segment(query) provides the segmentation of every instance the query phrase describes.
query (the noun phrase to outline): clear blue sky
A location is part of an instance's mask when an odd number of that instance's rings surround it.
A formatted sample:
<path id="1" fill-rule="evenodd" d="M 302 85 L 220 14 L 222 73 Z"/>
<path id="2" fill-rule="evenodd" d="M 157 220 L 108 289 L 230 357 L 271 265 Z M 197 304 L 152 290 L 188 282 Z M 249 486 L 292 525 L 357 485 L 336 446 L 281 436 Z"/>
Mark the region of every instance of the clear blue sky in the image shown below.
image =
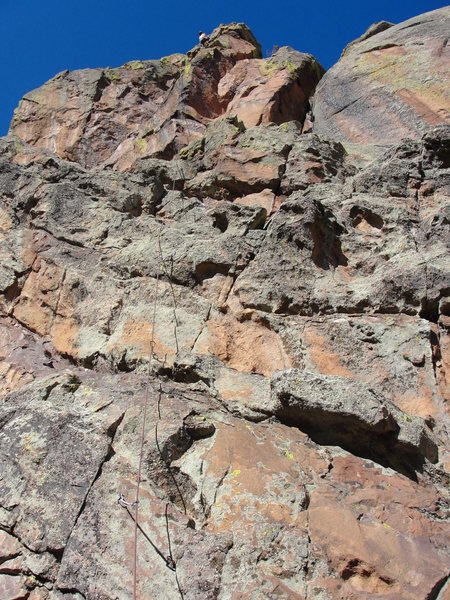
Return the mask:
<path id="1" fill-rule="evenodd" d="M 199 29 L 209 32 L 220 23 L 243 21 L 250 27 L 262 46 L 264 55 L 268 55 L 274 45 L 289 45 L 298 50 L 313 53 L 327 69 L 335 63 L 345 45 L 360 35 L 375 21 L 386 20 L 396 23 L 421 13 L 445 6 L 447 2 L 428 0 L 323 0 L 316 2 L 297 0 L 256 0 L 233 2 L 212 0 L 195 2 L 136 0 L 0 0 L 0 56 L 2 68 L 2 81 L 0 87 L 0 135 L 6 134 L 14 107 L 26 92 L 42 84 L 61 70 L 91 67 L 118 66 L 130 60 L 158 58 L 174 52 L 185 52 L 197 43 Z"/>

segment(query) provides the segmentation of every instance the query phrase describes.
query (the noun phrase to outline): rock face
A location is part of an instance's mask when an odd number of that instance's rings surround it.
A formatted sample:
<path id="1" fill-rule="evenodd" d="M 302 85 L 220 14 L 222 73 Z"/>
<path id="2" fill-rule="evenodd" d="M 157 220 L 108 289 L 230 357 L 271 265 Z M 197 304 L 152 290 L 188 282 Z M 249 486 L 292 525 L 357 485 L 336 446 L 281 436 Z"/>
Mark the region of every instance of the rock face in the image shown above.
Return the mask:
<path id="1" fill-rule="evenodd" d="M 25 96 L 14 115 L 9 135 L 0 140 L 0 595 L 1 599 L 109 600 L 133 597 L 134 508 L 117 501 L 135 498 L 151 337 L 153 341 L 138 513 L 137 597 L 142 599 L 235 600 L 239 598 L 437 600 L 448 596 L 448 405 L 450 294 L 448 249 L 450 148 L 444 68 L 449 11 L 446 7 L 399 25 L 377 23 L 345 50 L 341 59 L 327 74 L 313 57 L 284 47 L 265 60 L 251 31 L 243 24 L 219 26 L 201 48 L 153 61 L 133 61 L 119 68 L 66 72 Z"/>
<path id="2" fill-rule="evenodd" d="M 395 26 L 385 22 L 375 24 L 361 37 L 346 48 L 341 59 L 325 76 L 318 87 L 314 102 L 315 125 L 313 130 L 320 135 L 342 141 L 380 144 L 400 142 L 404 138 L 416 138 L 441 123 L 449 123 L 450 87 L 448 33 L 450 26 L 450 8 L 446 7 L 414 18 Z"/>
<path id="3" fill-rule="evenodd" d="M 186 55 L 172 55 L 157 61 L 133 61 L 117 69 L 98 69 L 61 73 L 42 87 L 26 95 L 15 112 L 10 132 L 30 145 L 50 150 L 87 168 L 114 166 L 121 170 L 128 170 L 138 159 L 152 156 L 169 160 L 191 142 L 202 140 L 206 126 L 211 120 L 228 115 L 237 115 L 246 127 L 273 122 L 278 124 L 294 119 L 303 120 L 309 105 L 308 100 L 324 71 L 318 62 L 310 55 L 297 52 L 289 48 L 282 48 L 269 59 L 262 59 L 261 48 L 248 28 L 241 23 L 217 28 L 211 35 L 207 47 L 197 47 Z"/>

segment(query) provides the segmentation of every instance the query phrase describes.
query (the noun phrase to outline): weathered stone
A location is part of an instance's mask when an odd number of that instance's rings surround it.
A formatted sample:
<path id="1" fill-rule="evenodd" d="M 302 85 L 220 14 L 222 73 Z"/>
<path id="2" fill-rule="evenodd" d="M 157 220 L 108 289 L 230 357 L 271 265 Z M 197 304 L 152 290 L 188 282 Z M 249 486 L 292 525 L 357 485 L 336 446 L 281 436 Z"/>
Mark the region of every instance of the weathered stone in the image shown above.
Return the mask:
<path id="1" fill-rule="evenodd" d="M 30 333 L 13 320 L 8 318 L 0 318 L 0 373 L 1 377 L 0 384 L 0 393 L 2 397 L 13 390 L 18 389 L 32 381 L 37 377 L 48 376 L 54 373 L 54 369 L 60 367 L 61 369 L 67 367 L 54 350 L 50 344 L 43 343 L 39 337 Z"/>
<path id="2" fill-rule="evenodd" d="M 343 56 L 355 45 L 379 33 L 388 29 L 395 24 L 385 21 L 381 21 L 375 23 L 370 26 L 364 34 L 355 40 L 349 43 L 344 49 L 341 56 Z"/>
<path id="3" fill-rule="evenodd" d="M 316 135 L 308 134 L 300 137 L 294 144 L 289 154 L 281 187 L 282 192 L 287 195 L 291 194 L 293 191 L 307 189 L 310 185 L 327 183 L 335 181 L 341 186 L 352 171 L 352 167 L 345 165 L 345 150 L 341 144 L 322 140 Z"/>
<path id="4" fill-rule="evenodd" d="M 251 31 L 243 24 L 222 25 L 191 51 L 151 61 L 132 61 L 121 67 L 62 73 L 25 97 L 15 114 L 9 134 L 0 144 L 0 596 L 38 600 L 117 600 L 132 597 L 137 473 L 142 455 L 137 536 L 137 598 L 165 599 L 305 598 L 355 600 L 371 597 L 406 600 L 443 598 L 448 591 L 449 419 L 450 320 L 448 242 L 450 171 L 449 127 L 445 123 L 444 31 L 447 8 L 399 24 L 377 23 L 348 48 L 312 94 L 324 71 L 313 57 L 282 47 L 265 60 Z"/>
<path id="5" fill-rule="evenodd" d="M 36 552 L 50 551 L 62 552 L 88 492 L 109 452 L 111 437 L 123 413 L 115 407 L 112 411 L 98 412 L 106 402 L 98 399 L 99 405 L 87 403 L 84 389 L 78 392 L 81 383 L 75 375 L 51 377 L 41 382 L 31 384 L 19 392 L 13 392 L 4 399 L 3 412 L 6 417 L 1 432 L 1 457 L 3 477 L 0 485 L 2 502 L 1 526 L 13 529 L 16 536 L 30 549 Z M 54 514 L 63 514 L 65 518 L 58 520 L 54 519 Z M 9 461 L 10 456 L 15 456 L 14 462 Z"/>
<path id="6" fill-rule="evenodd" d="M 341 377 L 333 376 L 324 377 L 307 372 L 294 369 L 275 374 L 271 379 L 271 391 L 279 403 L 274 412 L 282 421 L 299 427 L 320 443 L 341 446 L 357 455 L 368 457 L 406 473 L 412 473 L 420 468 L 425 458 L 434 463 L 438 460 L 437 446 L 424 422 L 420 418 L 411 416 L 401 411 L 371 388 Z"/>
<path id="7" fill-rule="evenodd" d="M 314 99 L 314 132 L 340 142 L 397 143 L 404 138 L 415 138 L 440 123 L 448 121 L 450 102 L 448 94 L 448 50 L 446 38 L 449 25 L 450 11 L 447 6 L 361 38 L 349 46 L 337 64 L 328 71 L 317 88 Z"/>
<path id="8" fill-rule="evenodd" d="M 380 159 L 386 177 L 392 187 L 385 192 L 381 176 L 377 176 L 379 161 L 367 169 L 370 188 L 346 195 L 337 189 L 327 196 L 323 185 L 312 185 L 303 192 L 295 192 L 282 205 L 272 221 L 263 245 L 256 258 L 238 278 L 232 292 L 243 306 L 278 313 L 293 313 L 306 314 L 314 307 L 313 312 L 361 312 L 372 306 L 374 312 L 389 313 L 403 312 L 436 319 L 438 297 L 447 289 L 448 251 L 440 232 L 448 206 L 448 191 L 445 187 L 429 196 L 425 203 L 416 203 L 414 189 L 421 183 L 406 175 L 402 179 L 413 183 L 397 187 L 395 176 L 401 168 L 389 170 L 389 159 Z M 401 144 L 397 151 L 402 169 L 416 171 L 414 163 L 418 161 L 425 145 L 430 146 L 425 137 L 420 144 L 413 143 Z M 439 180 L 445 176 L 446 168 L 430 171 L 430 176 Z M 442 128 L 437 128 L 427 136 L 442 140 Z M 434 258 L 426 268 L 422 259 L 424 253 Z M 434 155 L 444 152 L 441 140 L 435 147 Z M 354 185 L 365 176 L 364 171 L 354 178 Z M 294 275 L 300 271 L 305 274 L 301 279 Z M 386 195 L 392 202 L 386 203 Z M 404 234 L 399 237 L 399 228 Z"/>
<path id="9" fill-rule="evenodd" d="M 246 127 L 250 127 L 272 122 L 278 124 L 294 120 L 303 122 L 309 105 L 309 98 L 313 92 L 324 71 L 320 64 L 310 55 L 297 52 L 288 47 L 282 47 L 269 59 L 240 61 L 221 79 L 218 89 L 219 96 L 232 98 L 226 109 L 229 114 L 236 114 L 237 118 L 243 122 Z"/>
<path id="10" fill-rule="evenodd" d="M 22 577 L 2 574 L 0 574 L 0 589 L 1 597 L 5 600 L 26 600 L 28 597 L 28 592 L 24 584 L 24 580 Z"/>

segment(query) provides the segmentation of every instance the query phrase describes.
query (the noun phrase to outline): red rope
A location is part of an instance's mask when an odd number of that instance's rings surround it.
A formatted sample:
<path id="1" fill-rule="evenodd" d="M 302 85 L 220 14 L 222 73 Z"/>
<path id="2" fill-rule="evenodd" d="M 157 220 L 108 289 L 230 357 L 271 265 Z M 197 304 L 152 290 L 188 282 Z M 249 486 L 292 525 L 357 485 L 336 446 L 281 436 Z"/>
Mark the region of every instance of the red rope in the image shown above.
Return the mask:
<path id="1" fill-rule="evenodd" d="M 134 553 L 133 576 L 133 600 L 136 600 L 137 582 L 137 550 L 138 528 L 138 517 L 139 497 L 144 444 L 145 438 L 145 430 L 147 410 L 149 394 L 151 368 L 154 348 L 154 336 L 156 320 L 156 313 L 160 272 L 161 266 L 161 248 L 160 244 L 161 228 L 159 228 L 158 237 L 159 257 L 157 274 L 155 283 L 151 338 L 146 383 L 143 417 L 140 451 L 137 479 L 134 522 Z"/>

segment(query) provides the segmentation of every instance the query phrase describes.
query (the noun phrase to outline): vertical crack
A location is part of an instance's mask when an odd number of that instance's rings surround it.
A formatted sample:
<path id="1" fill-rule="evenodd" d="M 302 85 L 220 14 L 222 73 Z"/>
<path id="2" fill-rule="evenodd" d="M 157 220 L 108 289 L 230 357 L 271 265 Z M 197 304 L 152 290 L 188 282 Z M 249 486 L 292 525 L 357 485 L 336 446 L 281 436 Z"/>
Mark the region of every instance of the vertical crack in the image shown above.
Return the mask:
<path id="1" fill-rule="evenodd" d="M 429 338 L 431 349 L 431 356 L 434 378 L 437 385 L 439 384 L 438 377 L 438 364 L 441 360 L 441 356 L 440 335 L 438 326 L 433 326 L 433 324 L 430 324 L 430 329 Z"/>
<path id="2" fill-rule="evenodd" d="M 126 411 L 124 411 L 114 423 L 109 428 L 107 433 L 110 438 L 107 452 L 100 464 L 98 470 L 87 490 L 68 537 L 65 546 L 67 548 L 71 537 L 77 525 L 78 521 L 85 509 L 89 495 L 94 485 L 101 475 L 105 464 L 111 460 L 115 453 L 113 447 L 114 440 L 118 429 L 124 418 Z M 64 551 L 61 557 L 62 561 Z"/>
<path id="3" fill-rule="evenodd" d="M 307 508 L 306 513 L 306 534 L 307 540 L 306 557 L 303 569 L 305 576 L 305 600 L 309 600 L 309 581 L 310 557 L 310 553 L 311 539 L 309 533 L 309 512 Z"/>
<path id="4" fill-rule="evenodd" d="M 430 591 L 425 600 L 438 600 L 442 597 L 442 600 L 444 600 L 443 596 L 441 596 L 441 592 L 445 590 L 444 589 L 449 581 L 450 575 L 446 575 L 441 579 L 434 585 L 432 590 Z"/>
<path id="5" fill-rule="evenodd" d="M 59 293 L 54 312 L 55 318 L 58 313 L 61 298 L 64 284 L 67 272 L 68 271 L 65 267 L 58 283 Z"/>
<path id="6" fill-rule="evenodd" d="M 192 344 L 190 351 L 192 352 L 198 340 L 207 326 L 207 324 L 210 318 L 212 307 L 212 305 L 210 305 L 207 312 L 204 323 L 195 339 Z"/>

